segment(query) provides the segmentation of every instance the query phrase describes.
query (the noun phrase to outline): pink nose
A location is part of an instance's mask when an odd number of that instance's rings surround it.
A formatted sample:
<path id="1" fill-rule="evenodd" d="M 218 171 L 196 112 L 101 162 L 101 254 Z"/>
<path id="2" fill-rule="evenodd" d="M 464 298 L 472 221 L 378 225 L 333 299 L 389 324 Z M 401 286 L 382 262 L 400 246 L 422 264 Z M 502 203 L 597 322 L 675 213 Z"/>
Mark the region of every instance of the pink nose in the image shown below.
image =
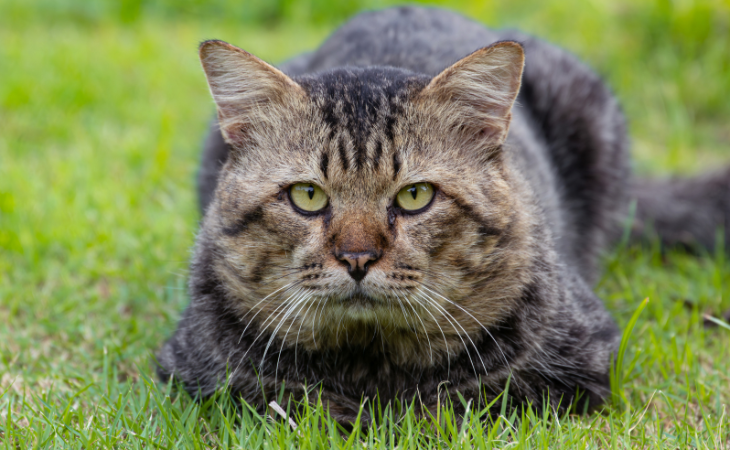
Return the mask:
<path id="1" fill-rule="evenodd" d="M 351 253 L 342 253 L 337 255 L 337 258 L 344 263 L 348 264 L 348 273 L 358 282 L 362 280 L 367 273 L 367 270 L 370 263 L 379 259 L 377 254 L 370 252 L 363 252 Z"/>

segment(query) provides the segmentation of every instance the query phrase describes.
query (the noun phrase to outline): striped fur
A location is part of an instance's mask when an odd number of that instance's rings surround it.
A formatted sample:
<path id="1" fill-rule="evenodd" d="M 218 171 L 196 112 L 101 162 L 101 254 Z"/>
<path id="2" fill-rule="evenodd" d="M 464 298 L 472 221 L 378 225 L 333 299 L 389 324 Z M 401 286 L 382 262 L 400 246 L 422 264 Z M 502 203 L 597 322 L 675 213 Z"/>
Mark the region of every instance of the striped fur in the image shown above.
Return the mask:
<path id="1" fill-rule="evenodd" d="M 191 267 L 191 301 L 175 334 L 159 354 L 161 378 L 177 377 L 191 393 L 206 396 L 224 387 L 262 409 L 283 383 L 292 398 L 312 398 L 312 389 L 319 389 L 338 421 L 353 421 L 363 397 L 411 400 L 416 394 L 422 407 L 433 411 L 438 402 L 461 395 L 483 402 L 496 398 L 510 378 L 511 408 L 527 402 L 564 410 L 574 403 L 596 409 L 609 392 L 608 369 L 619 338 L 614 323 L 590 287 L 597 274 L 597 256 L 616 234 L 630 199 L 626 129 L 617 102 L 599 78 L 567 52 L 516 32 L 495 32 L 446 11 L 408 7 L 363 14 L 343 26 L 314 53 L 299 57 L 278 69 L 229 44 L 214 40 L 201 44 L 201 59 L 218 111 L 219 130 L 214 127 L 206 145 L 200 178 L 201 206 L 205 213 Z M 322 212 L 305 214 L 293 207 L 286 189 L 300 182 L 318 184 L 330 199 Z M 400 188 L 420 181 L 434 184 L 435 199 L 419 214 L 410 214 L 393 203 Z M 344 248 L 377 256 L 362 281 L 357 282 L 337 255 Z"/>

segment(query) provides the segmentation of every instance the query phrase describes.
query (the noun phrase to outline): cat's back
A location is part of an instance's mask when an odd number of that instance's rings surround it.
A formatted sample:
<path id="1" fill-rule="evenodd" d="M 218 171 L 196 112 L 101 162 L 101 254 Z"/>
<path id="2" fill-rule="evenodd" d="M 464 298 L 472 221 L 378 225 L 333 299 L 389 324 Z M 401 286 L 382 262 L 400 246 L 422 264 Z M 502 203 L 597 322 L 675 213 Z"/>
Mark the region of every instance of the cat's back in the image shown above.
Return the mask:
<path id="1" fill-rule="evenodd" d="M 404 6 L 380 11 L 362 13 L 348 22 L 334 33 L 317 51 L 309 55 L 305 63 L 288 70 L 295 75 L 344 66 L 393 66 L 433 76 L 465 55 L 501 38 L 497 33 L 460 15 L 445 10 Z"/>

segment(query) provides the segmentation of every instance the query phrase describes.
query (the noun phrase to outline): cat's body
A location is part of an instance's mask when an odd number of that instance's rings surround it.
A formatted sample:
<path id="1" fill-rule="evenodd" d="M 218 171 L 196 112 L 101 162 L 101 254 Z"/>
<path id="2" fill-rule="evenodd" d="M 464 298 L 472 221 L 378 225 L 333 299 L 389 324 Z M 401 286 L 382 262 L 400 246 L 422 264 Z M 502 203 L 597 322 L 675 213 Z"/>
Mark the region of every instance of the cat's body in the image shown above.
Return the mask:
<path id="1" fill-rule="evenodd" d="M 356 417 L 362 398 L 412 399 L 416 394 L 424 407 L 435 409 L 439 395 L 490 400 L 502 391 L 509 377 L 511 398 L 541 406 L 548 397 L 553 407 L 567 408 L 579 393 L 592 409 L 609 394 L 609 365 L 619 340 L 617 328 L 591 287 L 597 275 L 597 258 L 620 230 L 632 196 L 638 200 L 636 236 L 646 221 L 656 221 L 659 233 L 669 244 L 692 240 L 709 243 L 716 227 L 730 222 L 730 176 L 723 174 L 695 181 L 694 189 L 668 198 L 662 183 L 647 185 L 630 181 L 626 132 L 623 117 L 613 96 L 595 74 L 563 50 L 516 32 L 492 31 L 452 13 L 432 9 L 401 8 L 359 15 L 328 39 L 320 49 L 281 66 L 293 80 L 236 49 L 215 42 L 202 45 L 201 53 L 228 145 L 215 127 L 206 144 L 199 184 L 202 210 L 206 211 L 191 270 L 191 302 L 175 335 L 160 352 L 161 376 L 176 375 L 191 392 L 207 395 L 224 385 L 253 404 L 264 406 L 263 395 L 276 396 L 282 382 L 295 398 L 303 398 L 305 386 L 320 391 L 334 416 L 344 422 Z M 317 214 L 299 212 L 285 192 L 295 183 L 319 184 L 328 197 L 328 205 Z M 422 182 L 435 186 L 432 202 L 415 213 L 405 211 L 395 199 L 402 187 Z M 517 41 L 524 47 L 526 66 L 522 74 L 522 48 L 509 42 L 474 51 L 500 41 Z M 688 217 L 686 207 L 701 199 L 706 204 Z M 677 232 L 681 216 L 694 234 Z M 522 80 L 515 108 L 510 108 Z"/>

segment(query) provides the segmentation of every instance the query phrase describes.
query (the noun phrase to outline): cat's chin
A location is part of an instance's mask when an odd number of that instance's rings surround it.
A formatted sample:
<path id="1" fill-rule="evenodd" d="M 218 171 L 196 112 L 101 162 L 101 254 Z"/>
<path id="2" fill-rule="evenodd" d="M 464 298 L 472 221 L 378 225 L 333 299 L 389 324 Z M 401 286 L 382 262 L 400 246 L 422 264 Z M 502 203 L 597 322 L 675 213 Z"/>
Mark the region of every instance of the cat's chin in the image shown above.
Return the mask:
<path id="1" fill-rule="evenodd" d="M 384 306 L 385 302 L 370 295 L 361 292 L 357 292 L 340 299 L 339 302 L 342 306 L 357 309 L 371 309 L 376 308 L 379 306 Z"/>
<path id="2" fill-rule="evenodd" d="M 357 321 L 365 323 L 378 323 L 383 313 L 389 310 L 387 302 L 369 295 L 362 292 L 357 292 L 339 299 L 336 303 L 337 307 L 342 310 L 345 316 L 351 321 Z"/>

